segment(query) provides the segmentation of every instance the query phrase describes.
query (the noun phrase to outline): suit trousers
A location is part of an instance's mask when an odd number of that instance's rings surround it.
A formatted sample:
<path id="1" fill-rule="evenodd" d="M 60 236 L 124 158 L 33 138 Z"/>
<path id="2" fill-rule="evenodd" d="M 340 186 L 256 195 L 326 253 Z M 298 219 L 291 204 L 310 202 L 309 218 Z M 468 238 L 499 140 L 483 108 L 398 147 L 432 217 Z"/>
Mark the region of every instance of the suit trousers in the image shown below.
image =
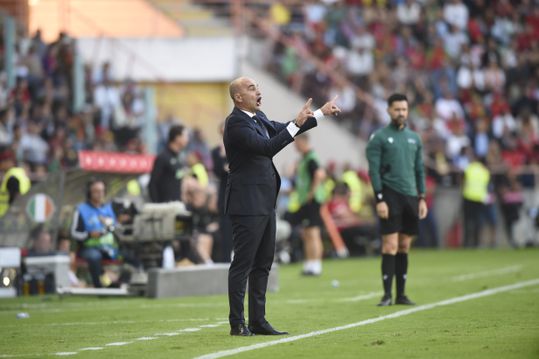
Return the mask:
<path id="1" fill-rule="evenodd" d="M 229 319 L 230 325 L 245 324 L 244 309 L 244 299 L 248 279 L 248 298 L 249 324 L 265 324 L 265 314 L 266 292 L 269 274 L 273 261 L 275 249 L 276 219 L 274 210 L 271 215 L 246 216 L 242 215 L 230 215 L 232 225 L 234 256 L 229 270 L 228 283 L 229 306 L 230 308 Z"/>

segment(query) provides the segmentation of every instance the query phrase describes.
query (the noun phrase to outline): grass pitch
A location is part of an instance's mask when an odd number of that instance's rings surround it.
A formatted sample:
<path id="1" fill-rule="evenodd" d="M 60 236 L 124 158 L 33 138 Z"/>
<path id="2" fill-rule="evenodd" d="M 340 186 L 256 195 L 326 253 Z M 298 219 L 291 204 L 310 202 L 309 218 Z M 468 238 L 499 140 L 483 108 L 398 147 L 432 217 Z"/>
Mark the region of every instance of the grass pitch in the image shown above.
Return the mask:
<path id="1" fill-rule="evenodd" d="M 279 337 L 258 336 L 246 338 L 230 337 L 227 321 L 228 309 L 226 295 L 155 300 L 143 298 L 47 297 L 29 297 L 0 300 L 0 358 L 70 357 L 83 358 L 191 358 L 199 357 L 218 358 L 229 349 L 235 358 L 453 358 L 460 356 L 468 358 L 539 358 L 539 249 L 511 250 L 495 250 L 411 251 L 407 293 L 418 305 L 414 307 L 394 306 L 383 308 L 375 307 L 381 295 L 380 258 L 358 258 L 324 261 L 324 275 L 315 278 L 299 276 L 300 264 L 281 266 L 279 270 L 280 292 L 268 294 L 267 319 L 278 329 L 290 331 L 290 335 Z M 19 312 L 27 312 L 30 318 L 16 319 Z"/>

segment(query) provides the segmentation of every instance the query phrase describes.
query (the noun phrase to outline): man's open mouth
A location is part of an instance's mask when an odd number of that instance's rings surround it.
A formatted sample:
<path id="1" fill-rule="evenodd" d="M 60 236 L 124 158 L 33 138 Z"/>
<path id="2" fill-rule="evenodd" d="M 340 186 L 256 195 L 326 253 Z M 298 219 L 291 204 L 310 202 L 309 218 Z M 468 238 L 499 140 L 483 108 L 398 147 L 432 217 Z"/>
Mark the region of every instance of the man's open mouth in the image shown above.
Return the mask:
<path id="1" fill-rule="evenodd" d="M 262 97 L 258 97 L 256 102 L 257 106 L 260 106 L 261 104 Z"/>

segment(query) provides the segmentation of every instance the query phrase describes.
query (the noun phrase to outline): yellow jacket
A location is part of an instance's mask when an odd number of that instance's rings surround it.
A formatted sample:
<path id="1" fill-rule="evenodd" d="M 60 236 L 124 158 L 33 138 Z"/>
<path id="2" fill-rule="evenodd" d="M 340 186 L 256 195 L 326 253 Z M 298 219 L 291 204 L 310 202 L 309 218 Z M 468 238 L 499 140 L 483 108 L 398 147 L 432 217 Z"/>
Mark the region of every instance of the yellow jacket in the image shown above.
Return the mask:
<path id="1" fill-rule="evenodd" d="M 0 217 L 4 216 L 7 211 L 9 207 L 9 193 L 7 187 L 8 181 L 11 177 L 15 177 L 19 183 L 19 192 L 22 196 L 29 191 L 31 186 L 31 183 L 24 169 L 20 167 L 11 167 L 5 174 L 1 184 L 0 185 Z"/>

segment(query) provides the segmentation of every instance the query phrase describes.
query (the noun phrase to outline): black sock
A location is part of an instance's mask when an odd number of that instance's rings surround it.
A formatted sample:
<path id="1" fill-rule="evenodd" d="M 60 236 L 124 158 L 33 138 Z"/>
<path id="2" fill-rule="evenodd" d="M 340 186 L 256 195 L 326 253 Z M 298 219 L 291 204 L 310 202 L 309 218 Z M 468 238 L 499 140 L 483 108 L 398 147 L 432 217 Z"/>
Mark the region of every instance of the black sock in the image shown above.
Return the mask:
<path id="1" fill-rule="evenodd" d="M 384 296 L 391 296 L 391 291 L 393 278 L 395 273 L 395 255 L 387 254 L 382 254 L 382 275 L 384 291 Z"/>
<path id="2" fill-rule="evenodd" d="M 407 272 L 408 264 L 408 253 L 398 253 L 395 257 L 395 270 L 396 282 L 397 296 L 403 296 L 405 293 L 405 288 Z"/>

